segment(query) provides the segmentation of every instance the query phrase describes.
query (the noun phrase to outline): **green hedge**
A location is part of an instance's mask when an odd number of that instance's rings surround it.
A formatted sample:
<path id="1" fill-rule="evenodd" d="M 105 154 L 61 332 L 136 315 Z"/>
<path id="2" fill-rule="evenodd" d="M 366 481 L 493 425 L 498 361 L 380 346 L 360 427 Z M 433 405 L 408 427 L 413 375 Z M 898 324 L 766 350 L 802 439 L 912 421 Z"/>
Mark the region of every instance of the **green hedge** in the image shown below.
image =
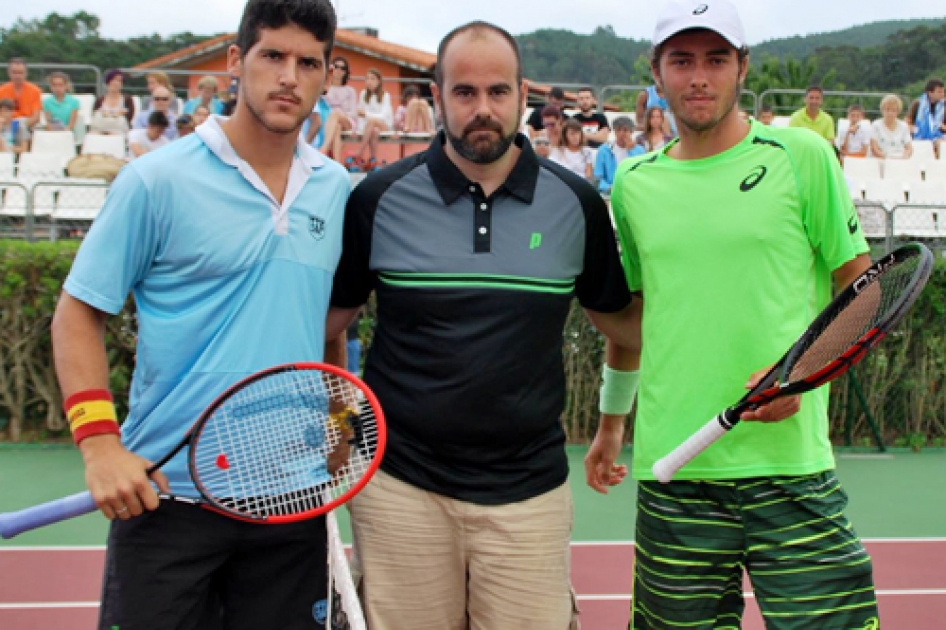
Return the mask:
<path id="1" fill-rule="evenodd" d="M 892 446 L 942 446 L 946 437 L 946 322 L 946 261 L 939 260 L 928 287 L 907 319 L 853 371 L 870 413 L 865 412 L 849 379 L 841 379 L 832 389 L 832 438 L 836 443 L 871 444 L 874 435 L 867 417 L 871 416 L 884 440 Z M 49 327 L 54 307 L 78 244 L 72 242 L 31 244 L 20 241 L 0 241 L 0 440 L 31 441 L 68 437 L 51 358 Z M 569 395 L 563 420 L 570 442 L 586 442 L 593 436 L 597 421 L 596 404 L 604 342 L 576 306 L 569 317 L 564 342 L 564 356 Z M 127 407 L 127 395 L 134 359 L 134 308 L 130 302 L 121 315 L 108 319 L 107 332 L 112 389 L 121 415 Z M 368 308 L 367 324 L 362 329 L 366 343 L 370 343 L 372 308 Z"/>

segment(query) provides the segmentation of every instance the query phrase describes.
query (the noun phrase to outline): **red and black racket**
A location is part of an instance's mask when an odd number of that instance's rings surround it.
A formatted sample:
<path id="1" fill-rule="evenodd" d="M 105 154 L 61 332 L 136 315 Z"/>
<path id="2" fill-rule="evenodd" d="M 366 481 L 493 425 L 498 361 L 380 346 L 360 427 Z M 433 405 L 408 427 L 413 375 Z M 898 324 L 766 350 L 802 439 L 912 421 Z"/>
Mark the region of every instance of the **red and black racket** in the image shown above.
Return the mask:
<path id="1" fill-rule="evenodd" d="M 377 469 L 384 453 L 386 434 L 383 415 L 375 395 L 362 380 L 338 367 L 317 363 L 297 363 L 273 367 L 249 376 L 231 387 L 206 408 L 182 441 L 147 472 L 158 470 L 187 445 L 189 471 L 201 499 L 161 495 L 166 498 L 200 504 L 209 509 L 237 519 L 266 523 L 283 523 L 299 521 L 321 515 L 348 501 L 365 485 Z M 0 515 L 0 537 L 10 538 L 24 531 L 95 511 L 98 507 L 88 491 L 15 512 Z"/>
<path id="2" fill-rule="evenodd" d="M 652 470 L 657 480 L 666 483 L 685 465 L 737 425 L 743 412 L 757 408 L 781 396 L 796 395 L 812 390 L 842 375 L 865 356 L 908 311 L 920 294 L 933 269 L 933 255 L 924 245 L 913 243 L 900 248 L 878 260 L 839 294 L 835 298 L 760 382 L 738 402 L 715 417 L 669 454 L 655 463 Z"/>

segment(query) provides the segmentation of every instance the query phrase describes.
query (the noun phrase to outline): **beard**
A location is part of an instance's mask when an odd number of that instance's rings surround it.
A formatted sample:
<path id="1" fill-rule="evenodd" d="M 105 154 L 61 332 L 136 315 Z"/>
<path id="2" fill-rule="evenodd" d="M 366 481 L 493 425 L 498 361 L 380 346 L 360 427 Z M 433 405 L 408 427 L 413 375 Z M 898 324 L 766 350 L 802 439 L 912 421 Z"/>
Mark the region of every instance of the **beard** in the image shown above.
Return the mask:
<path id="1" fill-rule="evenodd" d="M 678 124 L 682 123 L 686 127 L 695 132 L 703 132 L 708 131 L 716 127 L 723 118 L 733 111 L 740 98 L 743 88 L 740 82 L 737 86 L 728 102 L 728 105 L 718 112 L 716 116 L 706 120 L 696 120 L 686 117 L 683 112 L 672 111 Z"/>
<path id="2" fill-rule="evenodd" d="M 300 108 L 300 114 L 294 122 L 286 124 L 277 123 L 267 119 L 264 107 L 261 107 L 247 94 L 245 89 L 241 89 L 239 95 L 238 101 L 244 101 L 250 114 L 256 119 L 263 128 L 272 133 L 281 134 L 297 134 L 308 117 L 309 113 L 304 106 Z M 271 93 L 266 95 L 267 99 L 280 93 Z"/>
<path id="3" fill-rule="evenodd" d="M 465 127 L 461 136 L 453 135 L 445 108 L 441 105 L 445 134 L 451 145 L 460 156 L 473 163 L 482 165 L 494 163 L 506 153 L 518 134 L 518 130 L 514 129 L 508 135 L 504 135 L 504 130 L 499 123 L 491 119 L 476 118 Z M 485 140 L 471 141 L 470 136 L 475 133 L 484 131 L 494 132 L 499 135 L 499 139 L 487 141 Z M 520 110 L 518 120 L 522 113 Z"/>

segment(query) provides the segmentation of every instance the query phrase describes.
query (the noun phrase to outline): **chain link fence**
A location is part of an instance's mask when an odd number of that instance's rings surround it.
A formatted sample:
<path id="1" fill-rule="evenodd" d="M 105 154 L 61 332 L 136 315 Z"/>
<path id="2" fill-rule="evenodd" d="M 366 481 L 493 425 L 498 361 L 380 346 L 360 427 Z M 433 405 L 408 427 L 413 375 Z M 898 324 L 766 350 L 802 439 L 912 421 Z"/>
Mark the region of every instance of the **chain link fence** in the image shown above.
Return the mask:
<path id="1" fill-rule="evenodd" d="M 82 238 L 104 204 L 109 184 L 103 179 L 65 178 L 32 179 L 28 178 L 0 179 L 0 239 L 20 239 L 28 241 L 45 240 L 55 241 L 66 238 Z"/>

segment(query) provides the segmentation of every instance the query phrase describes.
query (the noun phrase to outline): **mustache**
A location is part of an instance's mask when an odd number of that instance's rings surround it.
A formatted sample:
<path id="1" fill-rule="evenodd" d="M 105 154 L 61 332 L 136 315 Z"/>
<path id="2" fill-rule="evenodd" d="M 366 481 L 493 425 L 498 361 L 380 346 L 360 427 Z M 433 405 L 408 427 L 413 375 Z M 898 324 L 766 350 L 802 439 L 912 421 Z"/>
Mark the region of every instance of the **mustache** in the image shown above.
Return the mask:
<path id="1" fill-rule="evenodd" d="M 464 128 L 463 133 L 464 136 L 479 131 L 493 131 L 502 135 L 503 131 L 502 127 L 498 122 L 487 119 L 476 119 L 470 123 Z"/>

